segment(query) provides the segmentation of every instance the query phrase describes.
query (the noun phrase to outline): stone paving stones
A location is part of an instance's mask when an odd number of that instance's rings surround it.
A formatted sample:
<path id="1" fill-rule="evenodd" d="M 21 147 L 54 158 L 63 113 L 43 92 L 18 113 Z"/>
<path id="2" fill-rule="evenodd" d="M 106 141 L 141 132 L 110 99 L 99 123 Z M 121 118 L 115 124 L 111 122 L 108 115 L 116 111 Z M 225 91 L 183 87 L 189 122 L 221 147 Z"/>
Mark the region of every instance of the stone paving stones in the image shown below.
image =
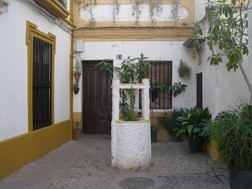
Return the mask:
<path id="1" fill-rule="evenodd" d="M 213 162 L 206 153 L 199 153 L 195 154 L 189 153 L 187 142 L 160 142 L 152 144 L 152 163 L 149 168 L 134 171 L 132 170 L 121 170 L 111 166 L 111 159 L 110 136 L 88 135 L 84 135 L 82 139 L 78 141 L 70 141 L 59 148 L 40 159 L 29 164 L 11 175 L 0 181 L 0 189 L 9 189 L 7 187 L 27 189 L 146 189 L 144 188 L 153 189 L 229 189 L 227 171 L 223 165 L 218 162 Z"/>

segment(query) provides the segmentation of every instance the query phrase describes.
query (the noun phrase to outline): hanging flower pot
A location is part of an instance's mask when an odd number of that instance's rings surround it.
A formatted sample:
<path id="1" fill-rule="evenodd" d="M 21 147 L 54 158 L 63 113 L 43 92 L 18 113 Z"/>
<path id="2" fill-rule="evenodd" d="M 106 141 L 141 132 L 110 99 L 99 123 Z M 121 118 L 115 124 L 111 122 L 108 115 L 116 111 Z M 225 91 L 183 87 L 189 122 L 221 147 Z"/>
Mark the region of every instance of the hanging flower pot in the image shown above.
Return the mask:
<path id="1" fill-rule="evenodd" d="M 80 72 L 74 72 L 74 77 L 76 81 L 79 81 L 81 74 Z"/>
<path id="2" fill-rule="evenodd" d="M 74 93 L 77 94 L 78 94 L 79 90 L 79 82 L 76 80 L 73 86 Z"/>

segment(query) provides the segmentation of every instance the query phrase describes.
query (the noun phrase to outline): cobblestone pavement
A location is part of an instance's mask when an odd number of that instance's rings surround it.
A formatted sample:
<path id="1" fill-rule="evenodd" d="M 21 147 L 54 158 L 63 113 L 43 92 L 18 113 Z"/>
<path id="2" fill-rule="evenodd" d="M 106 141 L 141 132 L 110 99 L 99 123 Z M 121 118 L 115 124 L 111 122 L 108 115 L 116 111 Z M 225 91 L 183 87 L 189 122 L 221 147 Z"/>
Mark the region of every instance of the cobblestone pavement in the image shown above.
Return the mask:
<path id="1" fill-rule="evenodd" d="M 219 163 L 213 161 L 204 153 L 198 153 L 194 154 L 189 152 L 186 142 L 164 142 L 152 143 L 152 164 L 148 169 L 142 170 L 132 170 L 126 171 L 111 167 L 111 163 L 110 136 L 85 135 L 80 141 L 70 141 L 42 158 L 27 165 L 13 174 L 0 181 L 0 189 L 7 189 L 11 188 L 22 189 L 146 189 L 144 188 L 153 189 L 229 189 L 227 172 L 224 166 Z"/>

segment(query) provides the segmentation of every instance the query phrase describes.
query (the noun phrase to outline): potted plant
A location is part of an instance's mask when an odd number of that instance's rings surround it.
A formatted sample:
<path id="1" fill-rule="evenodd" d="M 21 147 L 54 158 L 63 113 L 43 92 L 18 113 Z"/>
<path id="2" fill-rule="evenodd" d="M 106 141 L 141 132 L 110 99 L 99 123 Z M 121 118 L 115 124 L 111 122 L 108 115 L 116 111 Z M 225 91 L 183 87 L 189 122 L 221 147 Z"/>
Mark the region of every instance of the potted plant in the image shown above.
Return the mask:
<path id="1" fill-rule="evenodd" d="M 78 140 L 81 136 L 81 129 L 82 127 L 81 122 L 78 118 L 77 120 L 74 120 L 73 131 L 73 139 Z"/>
<path id="2" fill-rule="evenodd" d="M 73 85 L 73 89 L 75 94 L 78 94 L 79 90 L 79 82 L 76 80 Z"/>
<path id="3" fill-rule="evenodd" d="M 252 105 L 241 105 L 235 109 L 223 111 L 218 114 L 213 123 L 213 127 L 211 132 L 212 136 L 211 138 L 216 142 L 216 146 L 220 160 L 226 164 L 229 171 L 229 180 L 231 189 L 248 189 L 252 187 Z"/>
<path id="4" fill-rule="evenodd" d="M 183 115 L 184 111 L 184 109 L 182 108 L 178 109 L 175 109 L 169 113 L 167 112 L 162 113 L 158 118 L 158 120 L 159 124 L 163 126 L 171 136 L 171 140 L 174 141 L 180 141 L 180 137 L 177 132 L 177 130 L 180 126 L 181 127 L 182 122 L 178 121 L 177 119 Z"/>
<path id="5" fill-rule="evenodd" d="M 180 64 L 178 68 L 179 77 L 184 78 L 182 77 L 186 78 L 189 78 L 191 73 L 191 67 L 189 66 L 188 65 L 186 62 L 181 59 L 180 62 Z"/>
<path id="6" fill-rule="evenodd" d="M 177 120 L 181 122 L 181 126 L 177 128 L 178 135 L 180 135 L 185 134 L 188 139 L 189 143 L 189 147 L 191 151 L 191 152 L 195 153 L 196 152 L 201 152 L 204 142 L 209 139 L 210 135 L 211 115 L 208 109 L 209 108 L 202 109 L 194 107 L 193 108 L 186 110 L 186 112 L 180 117 Z"/>
<path id="7" fill-rule="evenodd" d="M 79 59 L 75 59 L 74 72 L 74 77 L 76 81 L 79 81 L 81 74 L 81 64 Z"/>

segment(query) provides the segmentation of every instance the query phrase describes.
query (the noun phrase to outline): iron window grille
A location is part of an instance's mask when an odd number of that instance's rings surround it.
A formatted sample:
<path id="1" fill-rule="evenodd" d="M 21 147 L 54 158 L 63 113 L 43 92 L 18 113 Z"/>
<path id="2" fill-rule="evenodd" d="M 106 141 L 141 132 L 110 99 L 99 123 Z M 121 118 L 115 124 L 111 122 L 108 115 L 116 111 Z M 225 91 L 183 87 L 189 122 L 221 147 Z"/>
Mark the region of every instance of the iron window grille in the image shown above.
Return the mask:
<path id="1" fill-rule="evenodd" d="M 33 40 L 33 84 L 32 82 L 33 88 L 33 103 L 32 107 L 33 107 L 32 111 L 33 115 L 33 130 L 41 129 L 48 126 L 52 124 L 52 45 L 49 43 L 38 38 L 34 37 Z"/>
<path id="2" fill-rule="evenodd" d="M 150 80 L 150 87 L 151 85 L 150 94 L 151 99 L 150 102 L 150 107 L 154 109 L 171 109 L 172 107 L 172 96 L 169 91 L 168 89 L 172 84 L 172 61 L 150 61 L 148 62 L 152 65 L 148 67 L 146 71 L 146 75 Z M 165 86 L 165 90 L 160 88 L 162 88 L 162 86 Z"/>

